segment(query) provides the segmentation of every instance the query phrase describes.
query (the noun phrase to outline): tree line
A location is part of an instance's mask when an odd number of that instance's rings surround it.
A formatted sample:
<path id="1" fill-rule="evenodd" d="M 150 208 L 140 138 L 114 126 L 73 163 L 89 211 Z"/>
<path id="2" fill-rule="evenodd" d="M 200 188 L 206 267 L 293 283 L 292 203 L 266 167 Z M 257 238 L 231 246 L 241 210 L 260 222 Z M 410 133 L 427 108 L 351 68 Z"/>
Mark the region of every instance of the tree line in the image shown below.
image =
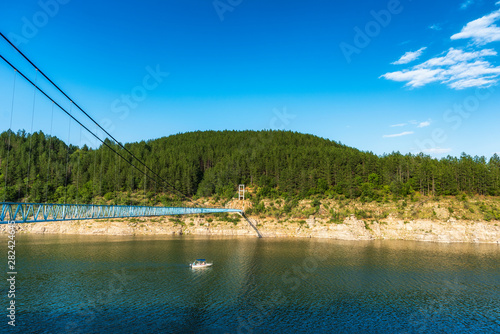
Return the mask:
<path id="1" fill-rule="evenodd" d="M 178 134 L 153 140 L 124 144 L 127 149 L 172 186 L 165 185 L 155 177 L 147 178 L 140 171 L 148 171 L 117 145 L 106 139 L 106 143 L 138 167 L 138 171 L 104 145 L 95 149 L 70 145 L 59 139 L 40 132 L 29 134 L 22 130 L 15 133 L 8 130 L 0 134 L 0 200 L 13 201 L 79 203 L 92 203 L 98 198 L 110 201 L 118 199 L 118 194 L 144 192 L 148 198 L 172 198 L 172 187 L 189 196 L 217 196 L 230 198 L 236 193 L 237 185 L 242 183 L 255 188 L 259 197 L 285 197 L 304 198 L 316 195 L 338 195 L 370 201 L 390 196 L 406 196 L 418 192 L 424 195 L 456 195 L 463 193 L 500 196 L 500 158 L 496 154 L 489 158 L 463 154 L 459 157 L 450 156 L 438 159 L 422 154 L 403 154 L 395 152 L 381 156 L 358 150 L 324 138 L 288 131 L 202 131 Z"/>

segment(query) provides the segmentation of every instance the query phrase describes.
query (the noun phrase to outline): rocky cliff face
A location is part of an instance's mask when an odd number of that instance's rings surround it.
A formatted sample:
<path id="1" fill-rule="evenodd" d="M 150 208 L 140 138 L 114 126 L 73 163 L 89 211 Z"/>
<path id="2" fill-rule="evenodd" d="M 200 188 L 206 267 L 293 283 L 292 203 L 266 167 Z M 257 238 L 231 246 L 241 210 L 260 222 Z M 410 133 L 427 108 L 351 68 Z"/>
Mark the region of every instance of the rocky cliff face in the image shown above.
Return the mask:
<path id="1" fill-rule="evenodd" d="M 345 240 L 367 240 L 382 239 L 445 242 L 500 243 L 500 227 L 497 221 L 489 222 L 459 221 L 451 219 L 447 221 L 436 221 L 426 220 L 404 221 L 389 217 L 379 222 L 370 222 L 359 220 L 352 216 L 346 219 L 340 224 L 328 223 L 324 220 L 311 217 L 304 222 L 289 222 L 280 223 L 274 220 L 261 222 L 253 218 L 249 218 L 261 235 L 268 238 L 287 237 L 326 238 Z M 186 217 L 180 222 L 152 220 L 145 218 L 131 222 L 127 219 L 107 221 L 103 220 L 87 221 L 53 222 L 29 224 L 17 224 L 18 233 L 32 233 L 104 235 L 213 235 L 244 236 L 257 237 L 256 231 L 243 219 L 236 224 L 218 221 L 208 221 L 204 218 L 192 218 Z M 0 227 L 0 233 L 6 233 L 6 224 Z"/>

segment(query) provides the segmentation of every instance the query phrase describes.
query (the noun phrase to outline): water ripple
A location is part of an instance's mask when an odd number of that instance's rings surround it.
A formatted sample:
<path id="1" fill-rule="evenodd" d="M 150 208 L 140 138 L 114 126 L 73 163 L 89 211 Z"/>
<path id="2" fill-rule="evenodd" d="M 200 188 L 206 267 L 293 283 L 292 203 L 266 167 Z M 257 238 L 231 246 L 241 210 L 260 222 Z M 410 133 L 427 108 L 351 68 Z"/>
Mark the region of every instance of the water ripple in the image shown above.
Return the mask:
<path id="1" fill-rule="evenodd" d="M 475 245 L 461 244 L 447 245 L 406 242 L 352 242 L 328 240 L 284 240 L 236 238 L 59 236 L 18 236 L 17 249 L 20 274 L 18 284 L 19 332 L 48 333 L 136 333 L 140 332 L 185 333 L 323 333 L 327 332 L 360 333 L 476 333 L 500 332 L 500 248 L 496 245 Z M 187 264 L 199 256 L 214 262 L 214 267 L 194 271 Z"/>

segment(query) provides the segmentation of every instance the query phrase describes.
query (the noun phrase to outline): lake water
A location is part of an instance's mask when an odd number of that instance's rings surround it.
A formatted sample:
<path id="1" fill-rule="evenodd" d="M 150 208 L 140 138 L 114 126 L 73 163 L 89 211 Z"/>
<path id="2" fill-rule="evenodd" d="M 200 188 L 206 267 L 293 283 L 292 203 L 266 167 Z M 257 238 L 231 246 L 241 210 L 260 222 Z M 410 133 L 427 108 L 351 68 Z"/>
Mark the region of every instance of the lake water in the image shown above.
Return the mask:
<path id="1" fill-rule="evenodd" d="M 18 235 L 16 240 L 17 272 L 17 314 L 15 331 L 25 333 L 420 333 L 500 333 L 500 246 L 484 244 L 445 244 L 391 241 L 354 242 L 328 240 L 316 240 L 203 237 L 133 237 L 42 235 Z M 188 262 L 201 257 L 214 262 L 214 267 L 196 270 L 188 268 Z M 2 330 L 12 332 L 4 309 Z M 4 283 L 2 297 L 4 307 L 8 306 L 7 287 Z M 7 239 L 3 236 L 0 240 L 7 247 Z"/>

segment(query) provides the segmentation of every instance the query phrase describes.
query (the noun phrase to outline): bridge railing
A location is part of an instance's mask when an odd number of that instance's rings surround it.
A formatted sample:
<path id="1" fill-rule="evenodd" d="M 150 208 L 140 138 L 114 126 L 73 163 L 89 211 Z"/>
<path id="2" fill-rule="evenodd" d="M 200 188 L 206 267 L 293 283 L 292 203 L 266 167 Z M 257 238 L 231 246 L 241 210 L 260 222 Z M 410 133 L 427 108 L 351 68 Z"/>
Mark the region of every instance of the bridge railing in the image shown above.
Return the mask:
<path id="1" fill-rule="evenodd" d="M 237 209 L 215 208 L 177 207 L 156 207 L 142 206 L 108 205 L 76 204 L 53 204 L 31 203 L 0 202 L 1 206 L 0 223 L 6 223 L 13 221 L 20 223 L 80 220 L 144 217 L 176 215 L 197 214 L 222 213 L 241 213 L 242 211 Z"/>

